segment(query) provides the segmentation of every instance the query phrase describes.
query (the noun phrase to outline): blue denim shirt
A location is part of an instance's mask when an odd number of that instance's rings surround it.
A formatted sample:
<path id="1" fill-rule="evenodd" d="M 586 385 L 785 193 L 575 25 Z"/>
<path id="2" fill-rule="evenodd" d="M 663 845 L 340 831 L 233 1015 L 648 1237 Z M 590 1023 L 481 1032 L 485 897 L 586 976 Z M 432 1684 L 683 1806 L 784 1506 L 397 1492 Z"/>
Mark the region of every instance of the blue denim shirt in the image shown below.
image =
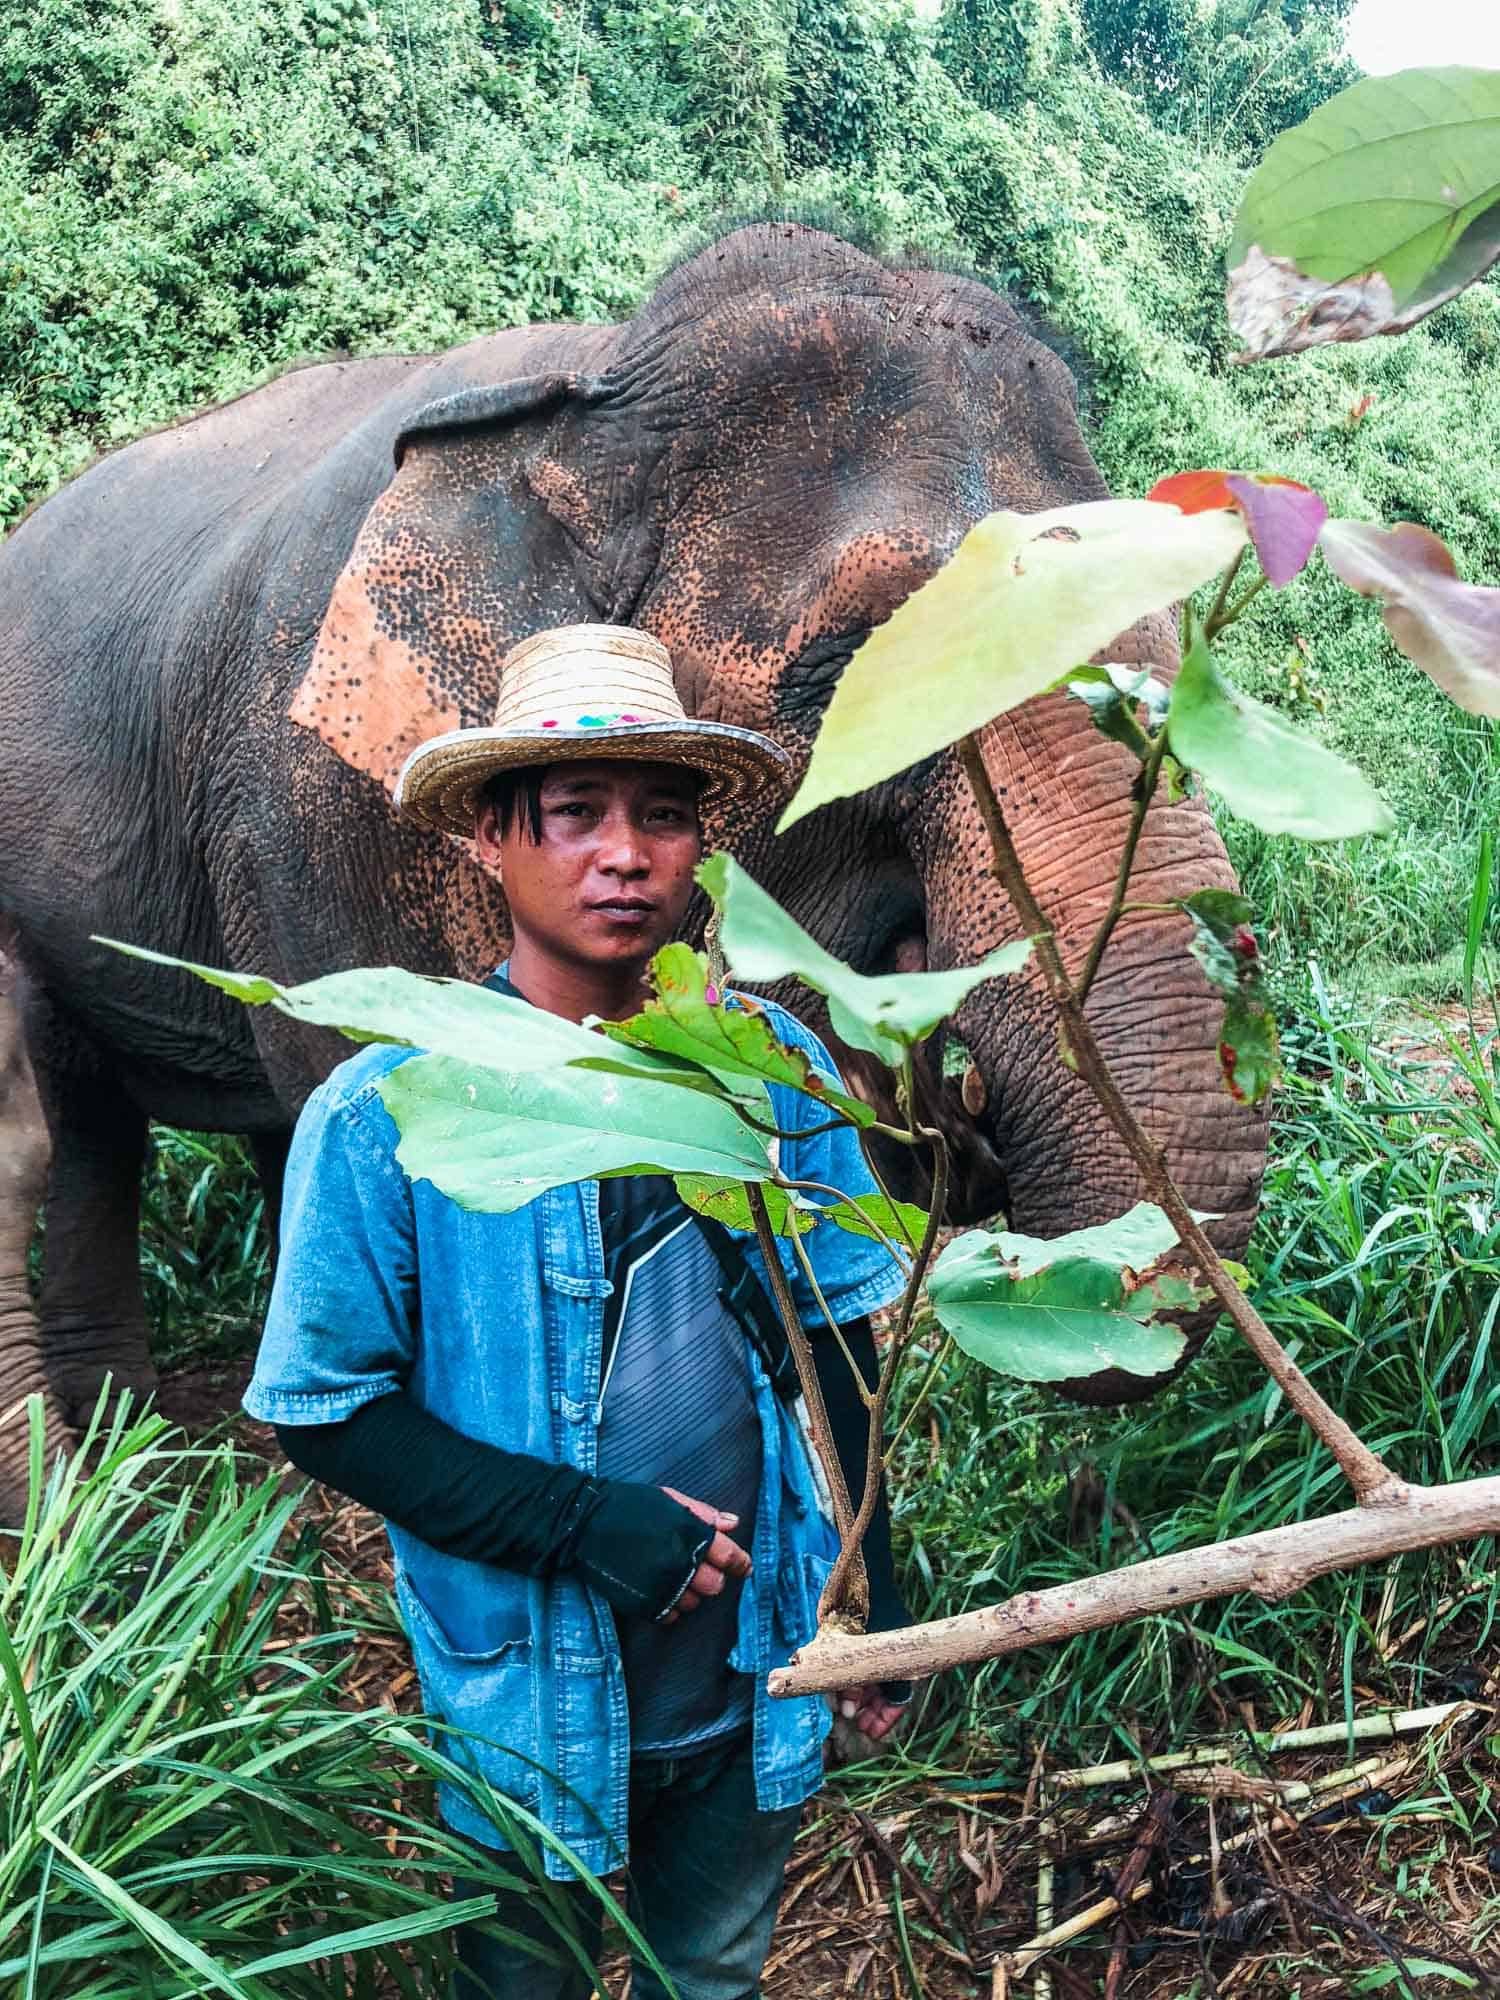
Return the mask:
<path id="1" fill-rule="evenodd" d="M 597 1180 L 553 1189 L 509 1215 L 468 1212 L 396 1164 L 397 1131 L 378 1094 L 378 1081 L 414 1051 L 374 1044 L 339 1066 L 308 1100 L 297 1125 L 285 1179 L 279 1264 L 246 1410 L 260 1420 L 288 1425 L 334 1422 L 398 1386 L 455 1429 L 499 1447 L 593 1471 L 599 1423 L 604 1272 Z M 396 1591 L 429 1714 L 452 1724 L 442 1748 L 536 1814 L 596 1872 L 625 1861 L 630 1723 L 611 1608 L 573 1573 L 539 1579 L 446 1554 L 391 1525 Z M 818 1595 L 834 1552 L 799 1431 L 750 1353 L 763 1445 L 762 1485 L 732 1665 L 755 1676 L 754 1757 L 758 1806 L 765 1811 L 797 1803 L 817 1790 L 829 1713 L 821 1696 L 771 1702 L 765 1676 L 813 1635 Z M 902 1280 L 882 1246 L 825 1223 L 806 1240 L 829 1309 L 843 1322 L 888 1304 Z M 872 1187 L 854 1135 L 843 1127 L 781 1142 L 782 1171 L 859 1195 Z M 454 1829 L 490 1846 L 505 1844 L 497 1827 L 456 1787 L 439 1788 L 440 1809 Z M 786 1132 L 825 1123 L 826 1110 L 801 1093 L 771 1086 L 776 1124 Z M 763 1002 L 781 1038 L 806 1050 L 832 1082 L 838 1075 L 821 1042 L 783 1009 Z M 780 1250 L 804 1323 L 816 1328 L 821 1316 L 790 1245 Z M 548 1872 L 565 1880 L 573 1871 L 549 1850 Z"/>

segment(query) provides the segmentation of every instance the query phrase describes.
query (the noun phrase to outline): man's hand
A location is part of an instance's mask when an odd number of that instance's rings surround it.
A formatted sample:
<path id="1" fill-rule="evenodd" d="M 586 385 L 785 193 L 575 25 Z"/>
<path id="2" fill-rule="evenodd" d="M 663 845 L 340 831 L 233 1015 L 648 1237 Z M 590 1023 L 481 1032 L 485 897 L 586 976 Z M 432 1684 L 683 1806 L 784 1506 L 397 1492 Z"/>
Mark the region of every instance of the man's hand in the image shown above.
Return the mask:
<path id="1" fill-rule="evenodd" d="M 666 1625 L 676 1622 L 682 1614 L 698 1608 L 704 1598 L 716 1596 L 723 1591 L 727 1579 L 746 1577 L 751 1571 L 751 1556 L 723 1530 L 739 1526 L 739 1517 L 692 1498 L 672 1488 L 662 1487 L 662 1491 L 705 1523 L 718 1529 L 704 1553 L 688 1585 L 671 1610 L 656 1622 Z"/>
<path id="2" fill-rule="evenodd" d="M 907 1703 L 891 1701 L 882 1693 L 880 1683 L 871 1683 L 840 1690 L 833 1697 L 836 1713 L 863 1735 L 876 1742 L 888 1735 L 905 1712 Z"/>

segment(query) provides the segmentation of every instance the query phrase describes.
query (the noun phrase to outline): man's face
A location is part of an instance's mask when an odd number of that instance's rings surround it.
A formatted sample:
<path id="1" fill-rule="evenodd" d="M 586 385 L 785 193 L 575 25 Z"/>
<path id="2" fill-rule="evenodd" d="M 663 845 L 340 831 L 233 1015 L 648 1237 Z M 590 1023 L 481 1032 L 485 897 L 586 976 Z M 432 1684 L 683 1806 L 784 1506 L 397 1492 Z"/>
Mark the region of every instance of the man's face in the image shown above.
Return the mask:
<path id="1" fill-rule="evenodd" d="M 676 933 L 693 888 L 692 872 L 701 855 L 697 775 L 676 766 L 600 760 L 551 766 L 541 786 L 541 840 L 533 840 L 524 798 L 503 835 L 493 806 L 480 809 L 475 841 L 484 860 L 499 864 L 516 935 L 560 960 L 597 967 L 644 964 Z"/>

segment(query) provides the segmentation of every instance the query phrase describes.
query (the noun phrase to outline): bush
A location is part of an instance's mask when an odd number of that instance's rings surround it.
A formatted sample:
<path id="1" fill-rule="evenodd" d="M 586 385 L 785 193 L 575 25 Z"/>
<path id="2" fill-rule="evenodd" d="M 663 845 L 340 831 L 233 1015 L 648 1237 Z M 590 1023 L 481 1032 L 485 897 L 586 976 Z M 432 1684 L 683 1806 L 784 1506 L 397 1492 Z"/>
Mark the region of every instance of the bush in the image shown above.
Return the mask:
<path id="1" fill-rule="evenodd" d="M 419 1725 L 380 1706 L 361 1710 L 346 1683 L 360 1629 L 395 1629 L 389 1607 L 330 1566 L 280 1478 L 228 1447 L 190 1446 L 155 1417 L 131 1419 L 123 1401 L 112 1415 L 99 1414 L 83 1451 L 45 1476 L 39 1426 L 34 1430 L 31 1510 L 0 1564 L 0 1769 L 4 1774 L 0 1852 L 0 1988 L 22 2000 L 131 2000 L 218 1991 L 250 2000 L 437 1993 L 451 1967 L 451 1926 L 493 1911 L 492 1891 L 524 1883 L 545 1900 L 564 1939 L 567 1908 L 542 1877 L 542 1833 L 532 1817 L 485 1790 L 429 1747 Z M 437 1777 L 459 1784 L 507 1831 L 517 1851 L 487 1860 L 436 1821 L 430 1792 Z M 446 1881 L 456 1866 L 484 1888 L 463 1907 L 449 1902 Z"/>

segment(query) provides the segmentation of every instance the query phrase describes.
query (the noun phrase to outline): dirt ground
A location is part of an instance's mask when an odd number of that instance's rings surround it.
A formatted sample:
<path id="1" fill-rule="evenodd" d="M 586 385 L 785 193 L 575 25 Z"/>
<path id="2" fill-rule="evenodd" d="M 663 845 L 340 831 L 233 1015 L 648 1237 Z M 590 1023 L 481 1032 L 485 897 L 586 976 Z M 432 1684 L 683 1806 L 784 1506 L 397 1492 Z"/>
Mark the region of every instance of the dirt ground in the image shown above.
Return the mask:
<path id="1" fill-rule="evenodd" d="M 1500 1850 L 1483 1795 L 1495 1778 L 1495 1699 L 1500 1653 L 1482 1661 L 1459 1641 L 1442 1690 L 1454 1709 L 1422 1732 L 1357 1744 L 1352 1767 L 1346 1741 L 1231 1766 L 1224 1745 L 1203 1744 L 1187 1767 L 1080 1789 L 1039 1764 L 1023 1786 L 978 1768 L 944 1784 L 923 1780 L 892 1794 L 873 1815 L 843 1796 L 836 1774 L 809 1811 L 792 1863 L 764 1986 L 765 2000 L 1013 2000 L 1190 2000 L 1253 1994 L 1324 2000 L 1364 1991 L 1500 1994 Z M 336 1561 L 377 1589 L 389 1585 L 387 1542 L 377 1517 L 317 1489 L 306 1500 Z M 249 1363 L 184 1370 L 163 1382 L 162 1412 L 195 1434 L 217 1427 L 236 1409 Z M 347 1686 L 354 1700 L 415 1709 L 417 1686 L 398 1632 L 363 1639 Z M 277 1455 L 269 1430 L 238 1418 L 238 1439 L 267 1458 Z M 1062 1927 L 1053 1951 L 1029 1958 L 1027 1941 Z M 1435 1961 L 1459 1969 L 1457 1982 L 1420 1970 Z M 1406 1987 L 1394 1967 L 1406 1959 L 1416 1984 Z"/>

